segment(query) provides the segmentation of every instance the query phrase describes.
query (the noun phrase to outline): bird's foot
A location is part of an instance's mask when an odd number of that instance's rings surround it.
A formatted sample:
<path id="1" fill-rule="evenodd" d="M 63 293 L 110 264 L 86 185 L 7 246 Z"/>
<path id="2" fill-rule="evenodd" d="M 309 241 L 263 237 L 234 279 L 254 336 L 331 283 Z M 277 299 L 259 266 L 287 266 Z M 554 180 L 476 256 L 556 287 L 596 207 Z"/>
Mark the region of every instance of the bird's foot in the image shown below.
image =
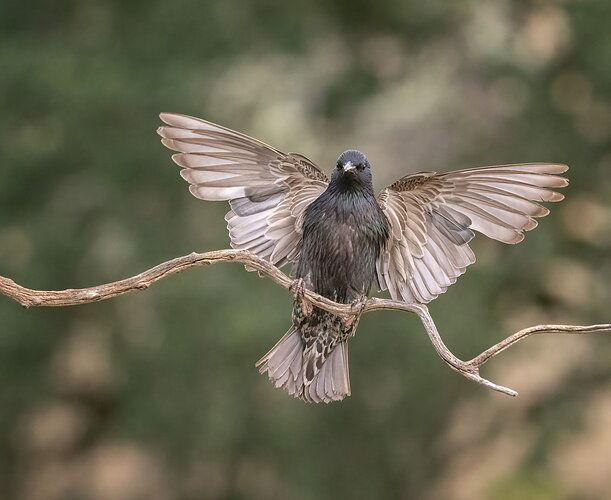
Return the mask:
<path id="1" fill-rule="evenodd" d="M 306 288 L 303 278 L 298 278 L 292 282 L 289 288 L 294 297 L 295 304 L 299 306 L 303 315 L 307 317 L 311 314 L 313 306 L 305 296 L 305 292 Z"/>
<path id="2" fill-rule="evenodd" d="M 356 315 L 360 316 L 363 312 L 368 303 L 369 299 L 367 295 L 361 295 L 360 297 L 353 302 L 351 306 L 353 311 L 355 311 Z"/>
<path id="3" fill-rule="evenodd" d="M 299 278 L 294 280 L 293 280 L 289 287 L 289 290 L 293 295 L 296 300 L 301 300 L 305 296 L 305 292 L 306 288 L 303 278 Z"/>
<path id="4" fill-rule="evenodd" d="M 368 299 L 367 295 L 361 295 L 360 297 L 351 303 L 352 314 L 345 318 L 344 322 L 346 330 L 354 333 L 359 320 L 365 309 L 368 303 Z"/>

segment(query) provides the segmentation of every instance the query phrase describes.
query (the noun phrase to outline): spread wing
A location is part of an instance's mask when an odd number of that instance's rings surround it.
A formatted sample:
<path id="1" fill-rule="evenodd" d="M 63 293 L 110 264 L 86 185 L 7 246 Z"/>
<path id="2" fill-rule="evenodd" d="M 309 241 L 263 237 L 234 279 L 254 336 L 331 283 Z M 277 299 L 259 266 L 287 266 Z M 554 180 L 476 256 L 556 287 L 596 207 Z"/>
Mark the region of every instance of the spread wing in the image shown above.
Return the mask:
<path id="1" fill-rule="evenodd" d="M 476 258 L 468 244 L 476 231 L 501 242 L 514 244 L 524 240 L 524 233 L 538 226 L 535 218 L 545 216 L 550 212 L 538 202 L 558 202 L 565 196 L 552 190 L 568 185 L 567 179 L 554 175 L 565 172 L 569 167 L 559 164 L 516 164 L 468 169 L 440 174 L 424 172 L 406 176 L 382 191 L 377 199 L 391 225 L 391 237 L 377 264 L 378 280 L 381 289 L 388 289 L 393 299 L 408 302 L 427 303 L 446 291 Z"/>
<path id="2" fill-rule="evenodd" d="M 302 219 L 305 208 L 327 188 L 328 180 L 316 165 L 304 156 L 293 153 L 285 154 L 249 136 L 203 120 L 179 114 L 162 113 L 159 118 L 168 125 L 160 127 L 157 131 L 166 147 L 179 152 L 171 157 L 182 169 L 181 176 L 190 183 L 190 191 L 195 197 L 210 201 L 229 201 L 231 209 L 226 215 L 232 248 L 249 250 L 279 267 L 295 258 L 301 234 Z"/>

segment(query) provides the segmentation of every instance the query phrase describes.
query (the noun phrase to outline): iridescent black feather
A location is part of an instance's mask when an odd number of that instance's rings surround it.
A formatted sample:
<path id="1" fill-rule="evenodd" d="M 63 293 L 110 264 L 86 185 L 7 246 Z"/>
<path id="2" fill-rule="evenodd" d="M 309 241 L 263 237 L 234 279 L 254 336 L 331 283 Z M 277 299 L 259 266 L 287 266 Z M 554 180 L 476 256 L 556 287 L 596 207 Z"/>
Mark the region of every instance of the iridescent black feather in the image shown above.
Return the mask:
<path id="1" fill-rule="evenodd" d="M 358 151 L 350 150 L 341 155 L 328 187 L 305 211 L 299 257 L 296 267 L 296 277 L 303 279 L 307 287 L 328 298 L 341 303 L 348 303 L 358 300 L 368 294 L 376 275 L 376 262 L 389 236 L 389 224 L 377 201 L 373 190 L 370 166 L 365 156 Z M 304 399 L 313 400 L 333 396 L 326 391 L 320 395 L 316 389 L 308 389 L 335 348 L 346 341 L 353 333 L 353 325 L 346 325 L 341 318 L 316 307 L 306 317 L 297 304 L 294 315 L 294 326 L 300 333 L 304 345 L 303 368 Z"/>

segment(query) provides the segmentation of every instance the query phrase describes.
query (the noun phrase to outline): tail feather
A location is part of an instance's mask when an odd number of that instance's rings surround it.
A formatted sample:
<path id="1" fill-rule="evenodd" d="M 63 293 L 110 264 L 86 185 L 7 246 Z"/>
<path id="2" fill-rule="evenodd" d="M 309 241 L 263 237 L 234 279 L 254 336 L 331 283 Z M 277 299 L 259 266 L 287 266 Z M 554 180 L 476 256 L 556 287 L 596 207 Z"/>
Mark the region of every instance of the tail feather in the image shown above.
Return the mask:
<path id="1" fill-rule="evenodd" d="M 302 363 L 303 353 L 303 344 L 299 332 L 293 327 L 287 331 L 287 332 L 266 355 L 261 358 L 255 365 L 261 374 L 267 373 L 270 380 L 276 387 L 282 388 L 295 397 L 299 397 L 303 391 Z"/>
<path id="2" fill-rule="evenodd" d="M 343 341 L 335 347 L 314 376 L 310 383 L 304 386 L 303 367 L 304 363 L 303 354 L 304 344 L 299 331 L 292 327 L 269 352 L 255 364 L 261 374 L 266 373 L 274 386 L 285 389 L 289 394 L 308 402 L 323 402 L 327 403 L 340 400 L 351 394 L 350 387 L 348 363 L 348 352 L 347 341 Z"/>
<path id="3" fill-rule="evenodd" d="M 340 401 L 351 394 L 349 375 L 348 354 L 348 345 L 346 340 L 338 344 L 332 351 L 312 380 L 304 389 L 302 399 L 306 401 L 316 403 L 323 402 L 328 403 L 334 401 Z"/>

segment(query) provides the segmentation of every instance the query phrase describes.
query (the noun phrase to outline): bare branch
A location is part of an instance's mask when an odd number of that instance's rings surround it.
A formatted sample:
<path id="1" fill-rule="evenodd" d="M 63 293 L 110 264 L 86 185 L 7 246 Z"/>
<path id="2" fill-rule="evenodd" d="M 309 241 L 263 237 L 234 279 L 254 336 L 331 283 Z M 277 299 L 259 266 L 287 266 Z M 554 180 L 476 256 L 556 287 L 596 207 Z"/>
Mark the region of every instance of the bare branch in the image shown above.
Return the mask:
<path id="1" fill-rule="evenodd" d="M 272 264 L 247 251 L 237 250 L 221 250 L 202 253 L 192 253 L 160 264 L 135 276 L 121 280 L 88 288 L 53 291 L 33 290 L 19 285 L 10 279 L 0 276 L 0 293 L 14 300 L 25 307 L 58 307 L 80 305 L 110 299 L 134 291 L 147 289 L 151 285 L 164 278 L 192 267 L 205 266 L 222 262 L 235 262 L 243 264 L 250 270 L 255 270 L 269 278 L 278 285 L 286 289 L 290 288 L 293 280 Z M 469 361 L 462 361 L 453 354 L 444 343 L 426 306 L 422 304 L 411 304 L 385 299 L 369 298 L 364 306 L 347 305 L 334 302 L 311 291 L 305 289 L 305 298 L 315 305 L 330 312 L 347 317 L 358 317 L 364 313 L 380 310 L 389 310 L 409 312 L 417 315 L 421 321 L 435 350 L 444 362 L 457 372 L 469 379 L 496 391 L 512 396 L 517 396 L 517 392 L 511 389 L 494 383 L 480 376 L 479 370 L 482 365 L 509 347 L 530 336 L 544 333 L 565 334 L 584 334 L 600 332 L 611 332 L 611 324 L 602 324 L 586 326 L 554 325 L 538 325 L 517 332 L 489 348 Z"/>

